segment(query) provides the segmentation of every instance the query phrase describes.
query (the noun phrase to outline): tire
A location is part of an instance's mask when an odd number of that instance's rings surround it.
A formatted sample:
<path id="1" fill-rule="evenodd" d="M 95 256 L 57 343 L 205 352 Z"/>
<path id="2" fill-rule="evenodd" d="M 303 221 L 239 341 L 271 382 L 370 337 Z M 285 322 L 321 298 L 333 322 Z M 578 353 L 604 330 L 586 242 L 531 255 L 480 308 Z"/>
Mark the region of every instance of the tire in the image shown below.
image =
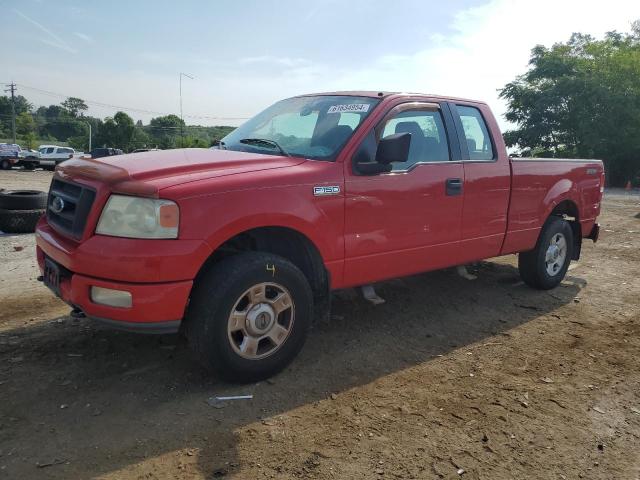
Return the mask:
<path id="1" fill-rule="evenodd" d="M 9 160 L 7 159 L 3 159 L 1 160 L 0 161 L 0 168 L 3 170 L 7 170 L 11 169 L 11 164 Z"/>
<path id="2" fill-rule="evenodd" d="M 295 357 L 301 349 L 306 339 L 313 314 L 313 295 L 306 277 L 294 264 L 283 258 L 269 253 L 247 252 L 224 259 L 202 274 L 194 287 L 185 323 L 188 341 L 197 358 L 205 368 L 214 372 L 228 381 L 242 383 L 258 381 L 270 377 L 285 368 Z M 265 336 L 252 344 L 250 340 L 265 334 L 267 330 L 257 333 L 250 330 L 259 323 L 265 328 L 269 324 L 276 327 L 268 330 L 270 334 L 281 339 L 279 344 Z M 290 301 L 282 301 L 280 313 L 265 313 L 260 310 L 270 308 L 272 299 L 283 298 L 282 294 L 288 294 Z M 260 291 L 266 283 L 263 295 L 255 296 L 266 301 L 251 301 L 251 290 Z M 243 355 L 241 351 L 245 344 L 257 345 L 254 355 L 249 347 Z M 236 319 L 232 322 L 230 314 L 237 311 Z M 249 318 L 253 309 L 254 314 L 254 324 Z"/>
<path id="3" fill-rule="evenodd" d="M 33 233 L 38 221 L 45 212 L 44 210 L 10 210 L 0 209 L 0 231 L 7 233 Z"/>
<path id="4" fill-rule="evenodd" d="M 523 281 L 532 288 L 543 290 L 548 290 L 554 288 L 561 283 L 565 276 L 573 256 L 574 241 L 572 228 L 568 222 L 560 217 L 553 216 L 549 218 L 543 227 L 534 250 L 520 253 L 518 261 L 520 275 Z M 564 240 L 564 244 L 560 242 L 560 240 Z"/>
<path id="5" fill-rule="evenodd" d="M 32 162 L 24 162 L 24 169 L 27 170 L 31 171 L 35 169 L 36 168 L 36 164 Z"/>
<path id="6" fill-rule="evenodd" d="M 41 191 L 31 190 L 5 190 L 0 193 L 0 209 L 11 210 L 42 210 L 47 208 L 47 193 Z"/>

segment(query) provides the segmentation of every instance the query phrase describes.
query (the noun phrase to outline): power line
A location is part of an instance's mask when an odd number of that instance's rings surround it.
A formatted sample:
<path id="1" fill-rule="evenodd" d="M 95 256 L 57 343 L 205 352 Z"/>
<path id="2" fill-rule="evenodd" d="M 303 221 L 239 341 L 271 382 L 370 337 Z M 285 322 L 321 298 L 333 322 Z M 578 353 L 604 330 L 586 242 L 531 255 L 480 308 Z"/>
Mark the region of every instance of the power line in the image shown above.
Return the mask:
<path id="1" fill-rule="evenodd" d="M 107 108 L 152 115 L 160 115 L 162 116 L 171 115 L 171 113 L 142 109 L 131 107 L 125 107 L 107 103 L 90 100 L 83 100 L 84 102 L 91 105 Z M 46 95 L 61 98 L 68 98 L 72 96 L 28 86 L 23 84 L 19 84 L 20 87 L 25 89 L 34 91 Z M 185 115 L 185 117 L 198 119 L 219 120 L 245 120 L 250 117 L 222 117 L 199 115 Z M 16 84 L 12 84 L 15 88 Z"/>

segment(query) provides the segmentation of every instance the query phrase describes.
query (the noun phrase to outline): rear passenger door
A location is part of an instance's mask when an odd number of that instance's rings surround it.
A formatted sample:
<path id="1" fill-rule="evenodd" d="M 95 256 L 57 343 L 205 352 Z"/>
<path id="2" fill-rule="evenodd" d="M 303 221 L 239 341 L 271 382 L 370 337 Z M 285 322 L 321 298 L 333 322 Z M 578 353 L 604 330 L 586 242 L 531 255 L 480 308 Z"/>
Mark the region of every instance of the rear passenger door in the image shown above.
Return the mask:
<path id="1" fill-rule="evenodd" d="M 461 230 L 461 264 L 499 255 L 506 230 L 511 178 L 510 166 L 503 140 L 494 117 L 486 105 L 471 103 L 451 103 L 450 107 L 453 115 L 461 147 L 464 169 L 464 200 Z M 491 135 L 495 131 L 499 135 Z"/>
<path id="2" fill-rule="evenodd" d="M 406 275 L 456 264 L 459 251 L 460 229 L 463 201 L 463 167 L 452 120 L 447 105 L 423 102 L 406 102 L 391 108 L 383 118 L 364 138 L 350 161 L 345 162 L 345 286 L 361 284 Z M 392 172 L 370 175 L 359 174 L 354 166 L 356 159 L 373 160 L 379 139 L 397 133 L 409 133 L 412 138 L 407 162 L 392 164 Z M 454 145 L 449 142 L 450 132 L 453 132 Z"/>

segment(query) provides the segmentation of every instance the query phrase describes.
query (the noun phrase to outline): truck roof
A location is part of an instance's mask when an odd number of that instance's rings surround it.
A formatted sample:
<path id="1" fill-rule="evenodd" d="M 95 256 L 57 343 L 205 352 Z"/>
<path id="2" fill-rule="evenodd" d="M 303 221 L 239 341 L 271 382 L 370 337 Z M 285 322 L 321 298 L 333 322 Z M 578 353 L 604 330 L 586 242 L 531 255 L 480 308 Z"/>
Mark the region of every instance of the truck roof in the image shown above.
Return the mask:
<path id="1" fill-rule="evenodd" d="M 342 95 L 347 96 L 355 96 L 375 98 L 382 98 L 392 96 L 397 96 L 426 97 L 433 99 L 433 98 L 446 101 L 461 101 L 481 104 L 485 104 L 487 102 L 459 97 L 438 95 L 439 94 L 431 94 L 412 92 L 382 91 L 368 90 L 354 90 L 352 91 L 339 91 L 314 93 L 299 95 L 299 97 L 310 96 L 326 96 L 333 95 L 338 96 Z"/>

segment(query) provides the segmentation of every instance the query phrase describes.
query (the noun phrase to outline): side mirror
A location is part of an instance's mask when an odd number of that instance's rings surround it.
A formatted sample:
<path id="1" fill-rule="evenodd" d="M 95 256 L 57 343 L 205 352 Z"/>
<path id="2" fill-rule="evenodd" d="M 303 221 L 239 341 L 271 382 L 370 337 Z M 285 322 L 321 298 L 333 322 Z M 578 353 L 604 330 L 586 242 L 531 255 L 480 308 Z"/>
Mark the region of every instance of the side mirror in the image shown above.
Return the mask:
<path id="1" fill-rule="evenodd" d="M 397 162 L 405 162 L 408 158 L 411 140 L 411 134 L 406 132 L 391 135 L 381 139 L 378 144 L 375 159 L 376 163 L 387 165 Z"/>

